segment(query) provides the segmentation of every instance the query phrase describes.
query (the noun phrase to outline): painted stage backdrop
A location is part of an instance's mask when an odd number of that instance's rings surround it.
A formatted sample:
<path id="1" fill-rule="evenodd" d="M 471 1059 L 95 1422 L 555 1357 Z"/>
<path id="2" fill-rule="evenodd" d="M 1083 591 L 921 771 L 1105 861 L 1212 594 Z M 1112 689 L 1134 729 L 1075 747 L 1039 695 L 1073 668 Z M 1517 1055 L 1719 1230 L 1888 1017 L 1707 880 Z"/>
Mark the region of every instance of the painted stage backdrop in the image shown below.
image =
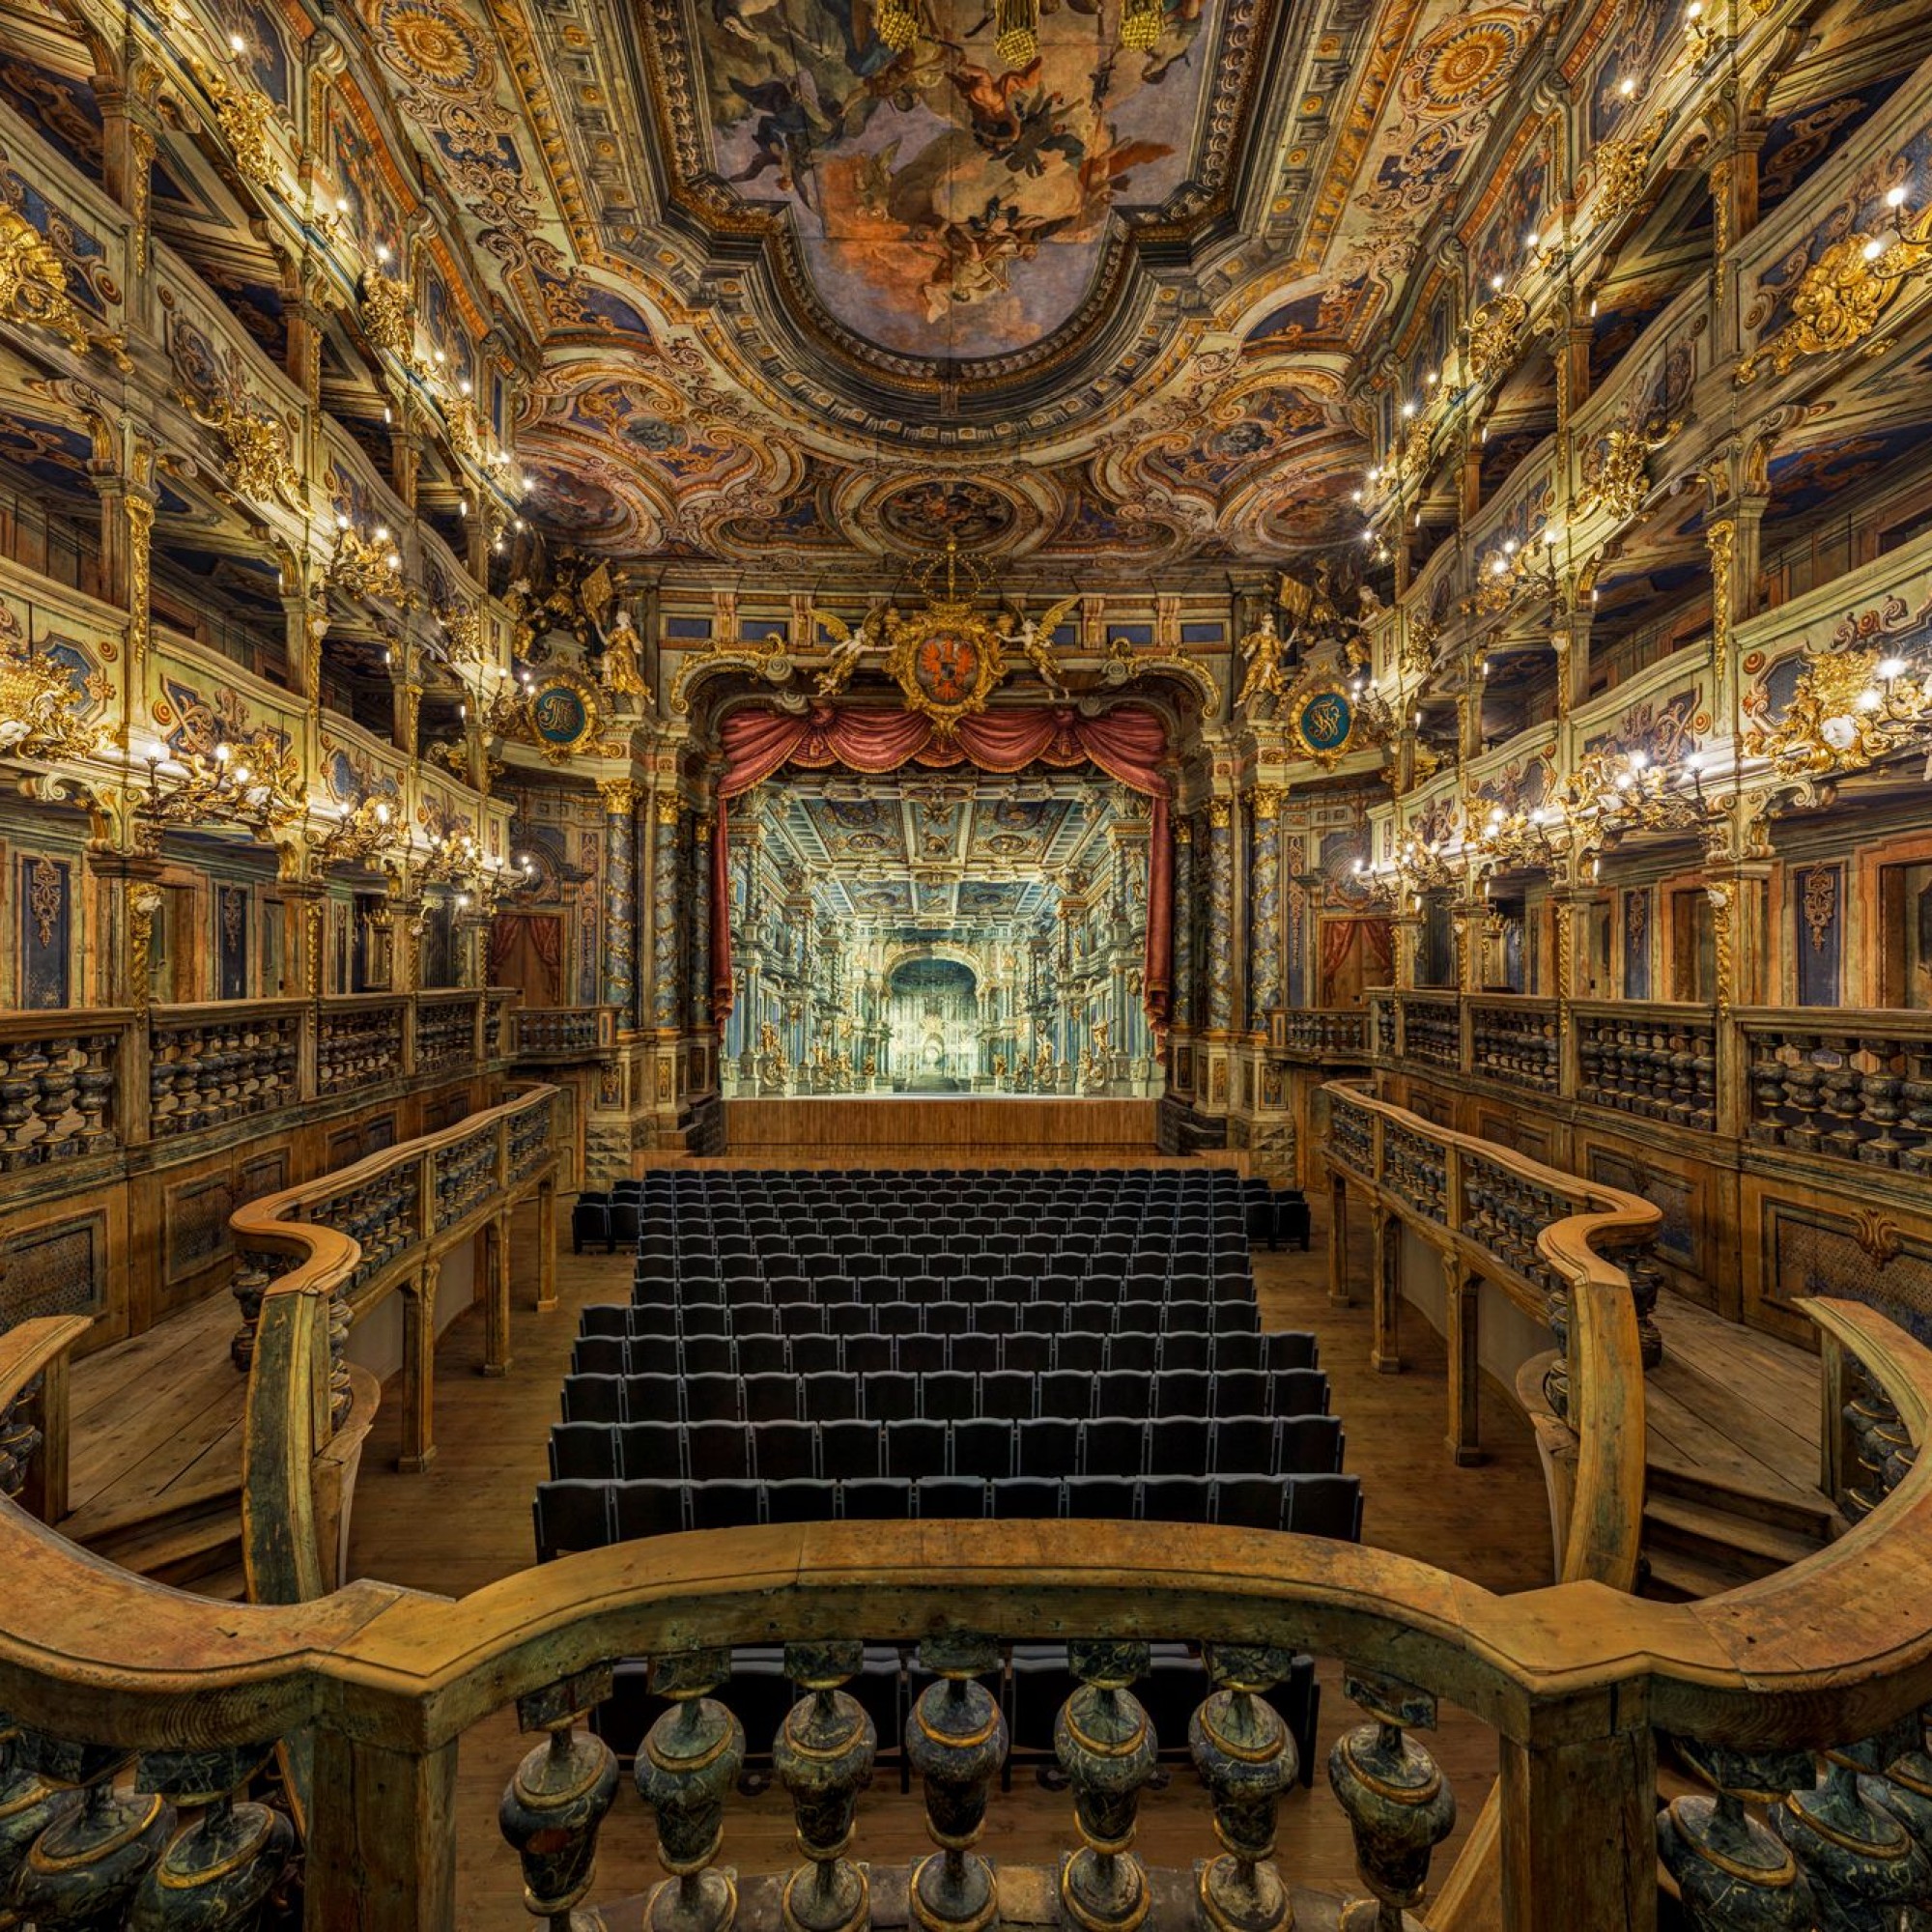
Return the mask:
<path id="1" fill-rule="evenodd" d="M 872 0 L 692 0 L 704 58 L 715 170 L 746 198 L 790 204 L 808 270 L 823 305 L 850 329 L 892 351 L 938 358 L 993 357 L 1037 342 L 1077 312 L 1098 270 L 1109 213 L 1118 205 L 1155 209 L 1186 179 L 1211 72 L 1213 43 L 1202 32 L 1208 0 L 1168 0 L 1155 46 L 1143 52 L 1119 46 L 1119 0 L 1042 0 L 1037 56 L 1015 69 L 996 56 L 993 0 L 911 0 L 918 23 L 911 46 L 896 54 L 877 38 Z"/>

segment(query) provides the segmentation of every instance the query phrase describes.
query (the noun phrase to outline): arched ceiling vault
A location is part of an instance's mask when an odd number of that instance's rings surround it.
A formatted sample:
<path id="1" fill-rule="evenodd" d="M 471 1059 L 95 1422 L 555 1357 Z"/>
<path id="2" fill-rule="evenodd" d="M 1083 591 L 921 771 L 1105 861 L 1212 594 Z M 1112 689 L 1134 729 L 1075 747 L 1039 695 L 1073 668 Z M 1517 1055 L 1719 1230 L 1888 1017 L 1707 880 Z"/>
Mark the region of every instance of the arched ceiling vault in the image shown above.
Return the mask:
<path id="1" fill-rule="evenodd" d="M 591 549 L 784 569 L 836 570 L 957 536 L 963 546 L 1065 573 L 1285 556 L 1344 538 L 1367 448 L 1350 393 L 1431 213 L 1455 199 L 1533 75 L 1547 11 L 1537 0 L 1161 0 L 1150 47 L 1122 44 L 1120 0 L 1039 0 L 1037 50 L 1003 60 L 991 0 L 357 0 L 429 160 L 540 346 L 520 429 L 537 517 Z"/>

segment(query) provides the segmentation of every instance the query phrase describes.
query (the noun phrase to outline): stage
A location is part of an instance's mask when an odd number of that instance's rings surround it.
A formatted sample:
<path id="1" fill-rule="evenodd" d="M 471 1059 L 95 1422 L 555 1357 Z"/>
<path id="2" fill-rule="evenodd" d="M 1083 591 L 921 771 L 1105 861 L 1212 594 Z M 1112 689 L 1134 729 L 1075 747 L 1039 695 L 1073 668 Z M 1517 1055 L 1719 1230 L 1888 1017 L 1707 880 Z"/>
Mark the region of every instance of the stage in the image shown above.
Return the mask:
<path id="1" fill-rule="evenodd" d="M 1156 1103 L 1150 1099 L 1082 1098 L 934 1094 L 919 1097 L 863 1095 L 725 1100 L 725 1159 L 779 1165 L 803 1161 L 840 1162 L 892 1154 L 911 1164 L 945 1164 L 955 1156 L 968 1162 L 1067 1165 L 1156 1157 Z"/>

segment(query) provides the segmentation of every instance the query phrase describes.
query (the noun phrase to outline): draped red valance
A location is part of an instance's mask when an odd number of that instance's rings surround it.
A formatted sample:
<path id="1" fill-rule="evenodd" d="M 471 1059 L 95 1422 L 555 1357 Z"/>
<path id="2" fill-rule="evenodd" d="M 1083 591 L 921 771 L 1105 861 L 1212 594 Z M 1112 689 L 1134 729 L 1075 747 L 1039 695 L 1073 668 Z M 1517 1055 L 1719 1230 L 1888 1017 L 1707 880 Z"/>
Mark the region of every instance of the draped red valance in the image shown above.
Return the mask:
<path id="1" fill-rule="evenodd" d="M 712 990 L 714 1018 L 721 1024 L 733 1003 L 725 804 L 788 764 L 813 769 L 845 768 L 881 775 L 912 763 L 942 769 L 969 762 L 983 771 L 1011 774 L 1037 762 L 1062 769 L 1088 763 L 1152 800 L 1143 1001 L 1156 1030 L 1167 1025 L 1171 993 L 1172 873 L 1167 781 L 1159 767 L 1166 749 L 1165 727 L 1157 714 L 1137 705 L 1119 705 L 1092 718 L 1066 707 L 985 712 L 960 720 L 951 738 L 940 736 L 929 720 L 914 712 L 818 704 L 800 714 L 758 708 L 735 712 L 724 721 L 718 824 L 713 839 Z"/>

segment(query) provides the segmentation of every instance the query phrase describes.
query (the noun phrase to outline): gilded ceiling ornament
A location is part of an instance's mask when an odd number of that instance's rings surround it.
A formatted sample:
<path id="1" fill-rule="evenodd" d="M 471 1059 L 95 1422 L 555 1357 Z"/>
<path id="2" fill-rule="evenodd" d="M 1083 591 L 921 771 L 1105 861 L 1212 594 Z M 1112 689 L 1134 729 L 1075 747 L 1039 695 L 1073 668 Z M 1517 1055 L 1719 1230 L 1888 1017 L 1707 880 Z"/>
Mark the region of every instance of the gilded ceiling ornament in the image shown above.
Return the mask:
<path id="1" fill-rule="evenodd" d="M 1800 276 L 1789 297 L 1790 320 L 1766 342 L 1761 343 L 1737 365 L 1736 380 L 1741 386 L 1754 382 L 1765 366 L 1781 377 L 1803 356 L 1844 353 L 1869 338 L 1907 279 L 1932 256 L 1932 208 L 1902 224 L 1891 241 L 1856 231 L 1831 243 Z"/>
<path id="2" fill-rule="evenodd" d="M 1633 428 L 1621 425 L 1612 428 L 1598 447 L 1596 467 L 1577 499 L 1576 509 L 1583 512 L 1600 506 L 1621 524 L 1639 513 L 1651 490 L 1648 456 L 1678 431 L 1673 424 L 1655 441 Z"/>
<path id="3" fill-rule="evenodd" d="M 67 269 L 54 245 L 15 208 L 0 200 L 0 314 L 12 321 L 36 326 L 62 339 L 75 354 L 85 354 L 94 336 L 89 318 L 69 293 Z"/>
<path id="4" fill-rule="evenodd" d="M 218 392 L 209 403 L 184 392 L 179 399 L 197 419 L 221 439 L 229 459 L 232 484 L 238 496 L 259 504 L 277 498 L 296 511 L 304 508 L 304 484 L 300 473 L 289 459 L 289 436 L 286 428 L 268 407 L 243 394 L 239 400 Z"/>
<path id="5" fill-rule="evenodd" d="M 243 91 L 195 56 L 189 55 L 186 63 L 214 108 L 218 128 L 238 175 L 257 186 L 269 186 L 275 181 L 278 170 L 270 131 L 276 120 L 273 108 L 263 95 Z"/>
<path id="6" fill-rule="evenodd" d="M 1522 349 L 1522 332 L 1529 314 L 1527 303 L 1512 292 L 1501 292 L 1471 313 L 1467 327 L 1467 352 L 1470 375 L 1476 384 L 1487 384 L 1508 373 L 1514 366 Z"/>
<path id="7" fill-rule="evenodd" d="M 1662 109 L 1626 137 L 1606 139 L 1599 143 L 1592 157 L 1597 171 L 1597 211 L 1604 219 L 1615 220 L 1634 211 L 1647 196 L 1650 162 L 1668 117 Z"/>
<path id="8" fill-rule="evenodd" d="M 416 315 L 411 292 L 403 282 L 373 268 L 364 270 L 358 285 L 358 302 L 366 332 L 372 345 L 379 351 L 394 355 L 408 364 L 414 360 Z"/>

